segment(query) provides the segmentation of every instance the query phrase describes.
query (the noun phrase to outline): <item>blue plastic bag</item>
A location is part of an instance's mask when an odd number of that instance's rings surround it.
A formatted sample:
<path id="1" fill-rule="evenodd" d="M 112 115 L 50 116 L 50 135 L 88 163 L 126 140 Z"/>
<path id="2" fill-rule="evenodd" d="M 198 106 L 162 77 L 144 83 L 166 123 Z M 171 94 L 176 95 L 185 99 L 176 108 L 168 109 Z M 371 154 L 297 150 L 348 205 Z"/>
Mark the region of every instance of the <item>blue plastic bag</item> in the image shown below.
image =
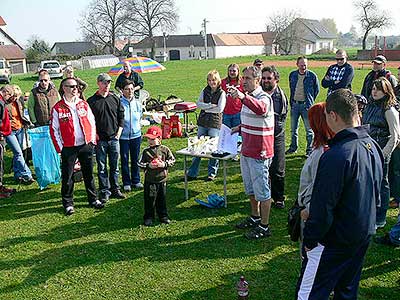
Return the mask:
<path id="1" fill-rule="evenodd" d="M 27 130 L 30 136 L 32 144 L 32 158 L 36 176 L 37 178 L 37 182 L 41 190 L 45 188 L 50 184 L 56 184 L 60 182 L 61 175 L 60 164 L 60 157 L 55 149 L 50 135 L 49 126 L 43 126 Z"/>
<path id="2" fill-rule="evenodd" d="M 207 196 L 207 202 L 203 201 L 199 199 L 195 199 L 195 203 L 196 202 L 199 204 L 209 208 L 220 208 L 224 206 L 225 202 L 224 197 L 220 196 L 217 194 L 212 194 Z"/>

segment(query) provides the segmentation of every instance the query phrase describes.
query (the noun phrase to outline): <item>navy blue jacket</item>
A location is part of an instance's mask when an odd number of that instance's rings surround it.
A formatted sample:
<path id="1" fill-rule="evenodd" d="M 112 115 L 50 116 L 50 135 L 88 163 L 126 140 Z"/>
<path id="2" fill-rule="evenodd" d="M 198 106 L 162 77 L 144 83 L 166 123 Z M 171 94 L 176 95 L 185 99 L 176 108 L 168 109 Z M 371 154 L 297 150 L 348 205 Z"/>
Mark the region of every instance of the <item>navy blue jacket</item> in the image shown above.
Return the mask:
<path id="1" fill-rule="evenodd" d="M 350 89 L 351 91 L 351 87 L 352 81 L 354 77 L 354 70 L 352 66 L 348 63 L 346 62 L 342 67 L 338 66 L 338 64 L 331 65 L 328 69 L 321 83 L 324 88 L 328 88 L 328 95 L 332 92 L 338 89 L 343 88 Z M 327 80 L 326 81 L 325 76 L 332 76 L 331 72 L 334 67 L 343 68 L 345 68 L 343 76 L 339 83 L 335 84 L 335 80 Z"/>
<path id="2" fill-rule="evenodd" d="M 315 73 L 309 70 L 306 70 L 304 81 L 304 91 L 306 99 L 304 99 L 306 108 L 308 109 L 313 105 L 316 98 L 319 92 L 319 84 L 317 76 Z M 291 72 L 289 76 L 290 96 L 290 102 L 292 106 L 293 102 L 294 96 L 299 74 L 298 70 L 296 70 Z"/>
<path id="3" fill-rule="evenodd" d="M 314 184 L 310 205 L 310 216 L 305 224 L 303 244 L 311 250 L 319 243 L 330 248 L 351 248 L 356 247 L 365 242 L 375 232 L 376 208 L 380 203 L 380 190 L 383 174 L 383 155 L 378 145 L 368 134 L 368 126 L 345 129 L 337 133 L 329 143 L 330 149 L 321 156 Z"/>

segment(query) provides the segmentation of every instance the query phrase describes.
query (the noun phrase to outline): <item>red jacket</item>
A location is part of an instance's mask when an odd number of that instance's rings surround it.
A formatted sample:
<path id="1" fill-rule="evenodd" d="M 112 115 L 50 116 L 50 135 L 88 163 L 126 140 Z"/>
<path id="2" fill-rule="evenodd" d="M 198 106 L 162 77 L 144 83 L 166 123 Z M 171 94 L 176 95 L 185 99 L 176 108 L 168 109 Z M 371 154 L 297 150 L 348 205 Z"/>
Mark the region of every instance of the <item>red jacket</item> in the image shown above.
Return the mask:
<path id="1" fill-rule="evenodd" d="M 227 94 L 226 99 L 226 104 L 223 113 L 227 115 L 233 115 L 241 112 L 242 104 L 241 100 L 238 98 L 233 98 L 228 92 L 227 84 L 228 85 L 229 85 L 237 87 L 239 91 L 243 92 L 243 89 L 242 82 L 238 82 L 236 79 L 229 82 L 229 77 L 222 79 L 221 83 L 221 87 L 226 93 Z"/>
<path id="2" fill-rule="evenodd" d="M 74 127 L 74 122 L 71 110 L 67 103 L 62 99 L 54 105 L 52 109 L 50 127 L 50 132 L 56 151 L 60 153 L 63 147 L 67 147 L 80 146 L 75 144 L 75 139 L 76 137 Z M 79 125 L 82 130 L 84 138 L 86 144 L 91 143 L 96 144 L 96 129 L 94 116 L 87 102 L 79 99 L 76 104 L 76 109 L 79 121 Z"/>
<path id="3" fill-rule="evenodd" d="M 1 94 L 0 96 L 0 113 L 3 115 L 0 115 L 0 135 L 5 136 L 7 136 L 11 134 L 11 126 L 9 118 L 9 114 L 6 105 L 5 107 L 6 104 Z"/>

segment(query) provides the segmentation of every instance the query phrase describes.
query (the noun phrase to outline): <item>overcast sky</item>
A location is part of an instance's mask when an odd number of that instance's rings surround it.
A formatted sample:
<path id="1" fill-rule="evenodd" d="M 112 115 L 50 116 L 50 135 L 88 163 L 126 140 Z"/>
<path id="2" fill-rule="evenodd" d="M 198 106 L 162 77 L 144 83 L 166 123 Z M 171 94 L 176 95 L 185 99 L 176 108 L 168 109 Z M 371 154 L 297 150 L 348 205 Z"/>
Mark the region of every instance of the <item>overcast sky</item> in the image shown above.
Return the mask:
<path id="1" fill-rule="evenodd" d="M 312 19 L 331 18 L 335 20 L 339 31 L 348 32 L 352 25 L 359 26 L 355 20 L 355 11 L 351 0 L 337 0 L 333 1 L 313 0 L 281 0 L 277 2 L 262 0 L 200 0 L 174 0 L 179 11 L 180 19 L 177 34 L 198 34 L 201 30 L 201 23 L 204 18 L 208 19 L 207 28 L 207 33 L 236 32 L 249 32 L 264 31 L 269 16 L 278 11 L 285 9 L 296 9 L 302 13 L 303 17 Z M 82 12 L 91 1 L 87 0 L 41 0 L 37 1 L 25 0 L 0 0 L 0 15 L 6 20 L 8 33 L 19 43 L 23 46 L 32 35 L 37 35 L 51 45 L 55 42 L 81 40 L 81 34 L 78 21 Z M 385 9 L 390 2 L 390 13 L 395 17 L 395 24 L 391 29 L 377 33 L 381 35 L 400 35 L 400 1 L 377 0 L 378 5 Z"/>

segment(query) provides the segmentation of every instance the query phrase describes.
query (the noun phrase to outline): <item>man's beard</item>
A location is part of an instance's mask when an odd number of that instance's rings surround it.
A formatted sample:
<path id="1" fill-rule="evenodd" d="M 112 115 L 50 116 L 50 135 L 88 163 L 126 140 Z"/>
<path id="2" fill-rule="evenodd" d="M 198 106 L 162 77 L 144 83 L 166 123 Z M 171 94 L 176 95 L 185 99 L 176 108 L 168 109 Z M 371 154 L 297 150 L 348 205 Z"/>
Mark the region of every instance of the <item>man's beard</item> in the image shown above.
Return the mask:
<path id="1" fill-rule="evenodd" d="M 272 91 L 274 87 L 272 86 L 274 85 L 263 83 L 261 85 L 263 90 L 267 92 Z"/>

